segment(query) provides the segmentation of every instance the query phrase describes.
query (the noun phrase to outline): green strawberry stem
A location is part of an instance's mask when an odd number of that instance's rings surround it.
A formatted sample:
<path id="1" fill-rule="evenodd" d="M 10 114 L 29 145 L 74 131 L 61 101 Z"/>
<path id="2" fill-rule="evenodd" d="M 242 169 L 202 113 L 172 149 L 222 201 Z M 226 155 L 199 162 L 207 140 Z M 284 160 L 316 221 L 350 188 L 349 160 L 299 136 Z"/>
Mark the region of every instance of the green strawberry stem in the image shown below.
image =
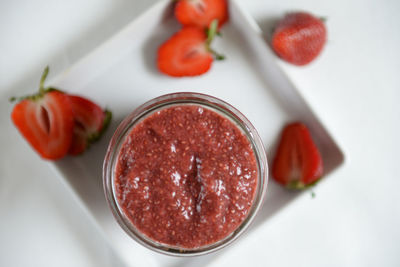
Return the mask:
<path id="1" fill-rule="evenodd" d="M 323 23 L 327 23 L 326 22 L 328 18 L 324 16 L 320 17 L 320 19 Z"/>
<path id="2" fill-rule="evenodd" d="M 218 25 L 218 20 L 216 19 L 214 19 L 211 23 L 209 28 L 207 32 L 207 38 L 206 43 L 209 47 L 210 46 L 212 41 L 217 33 Z"/>
<path id="3" fill-rule="evenodd" d="M 207 49 L 214 55 L 214 56 L 216 60 L 224 60 L 225 58 L 226 57 L 222 54 L 220 54 L 214 50 L 210 48 Z"/>
<path id="4" fill-rule="evenodd" d="M 40 80 L 39 88 L 39 92 L 40 94 L 44 94 L 45 93 L 45 89 L 44 84 L 49 72 L 49 66 L 46 66 L 46 67 L 43 72 Z"/>
<path id="5" fill-rule="evenodd" d="M 293 181 L 289 182 L 286 186 L 286 188 L 296 190 L 301 190 L 313 187 L 314 186 L 320 181 L 320 178 L 317 179 L 317 180 L 309 184 L 305 184 L 302 182 L 298 180 Z"/>
<path id="6" fill-rule="evenodd" d="M 20 97 L 16 97 L 14 96 L 9 98 L 9 101 L 12 102 L 17 101 L 19 102 L 23 100 L 28 99 L 34 101 L 35 101 L 41 98 L 47 93 L 53 91 L 58 91 L 63 93 L 62 91 L 55 88 L 47 87 L 44 86 L 44 84 L 49 72 L 49 65 L 48 67 L 47 65 L 42 74 L 39 85 L 39 92 L 36 94 L 25 96 Z"/>
<path id="7" fill-rule="evenodd" d="M 225 56 L 221 54 L 220 54 L 211 48 L 211 44 L 213 40 L 216 35 L 220 35 L 218 31 L 218 21 L 219 20 L 215 19 L 211 22 L 209 29 L 205 32 L 207 33 L 206 46 L 208 51 L 213 54 L 216 60 L 221 60 L 225 59 Z"/>

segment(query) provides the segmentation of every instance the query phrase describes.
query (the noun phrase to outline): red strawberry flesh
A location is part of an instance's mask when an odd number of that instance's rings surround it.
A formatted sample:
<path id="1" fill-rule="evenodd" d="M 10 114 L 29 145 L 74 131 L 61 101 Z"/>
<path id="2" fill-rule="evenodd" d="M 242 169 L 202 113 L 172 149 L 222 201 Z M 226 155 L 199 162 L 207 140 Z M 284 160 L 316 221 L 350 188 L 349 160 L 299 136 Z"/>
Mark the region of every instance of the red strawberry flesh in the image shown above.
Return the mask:
<path id="1" fill-rule="evenodd" d="M 157 62 L 159 70 L 168 75 L 176 77 L 187 76 L 194 76 L 202 74 L 209 70 L 213 61 L 213 56 L 208 50 L 206 45 L 207 35 L 203 30 L 195 27 L 184 27 L 163 44 L 159 47 Z"/>
<path id="2" fill-rule="evenodd" d="M 283 131 L 281 137 L 274 160 L 272 168 L 272 177 L 278 182 L 290 188 L 301 189 L 314 183 L 322 176 L 323 170 L 323 164 L 321 156 L 317 147 L 313 141 L 308 129 L 303 123 L 293 123 L 286 126 Z"/>
<path id="3" fill-rule="evenodd" d="M 99 138 L 104 128 L 107 127 L 110 118 L 108 116 L 111 114 L 106 111 L 103 111 L 103 109 L 93 102 L 85 98 L 78 96 L 72 95 L 68 95 L 71 104 L 74 120 L 74 125 L 72 141 L 71 147 L 68 153 L 74 155 L 80 154 L 85 151 L 90 144 L 95 141 Z"/>
<path id="4" fill-rule="evenodd" d="M 316 58 L 321 52 L 326 42 L 327 31 L 325 26 L 321 19 L 305 12 L 288 13 L 281 21 L 279 21 L 274 31 L 272 38 L 272 47 L 279 57 L 280 57 L 286 61 L 296 65 L 306 65 Z"/>
<path id="5" fill-rule="evenodd" d="M 11 119 L 19 131 L 31 145 L 43 158 L 54 160 L 64 157 L 68 152 L 73 155 L 81 153 L 86 150 L 89 144 L 97 140 L 102 134 L 107 127 L 111 119 L 111 112 L 102 109 L 94 103 L 87 99 L 77 96 L 68 95 L 57 89 L 43 86 L 49 71 L 49 67 L 46 67 L 41 78 L 38 93 L 29 96 L 21 97 L 13 97 L 9 99 L 12 101 L 20 101 L 15 105 L 11 115 Z"/>
<path id="6" fill-rule="evenodd" d="M 42 96 L 35 99 L 27 98 L 15 105 L 11 115 L 12 120 L 20 132 L 35 150 L 45 159 L 57 159 L 61 158 L 68 152 L 71 142 L 72 137 L 73 119 L 72 110 L 67 96 L 60 92 L 56 91 L 52 91 L 46 93 Z"/>
<path id="7" fill-rule="evenodd" d="M 228 6 L 226 0 L 181 0 L 176 3 L 175 10 L 175 17 L 182 25 L 187 26 L 195 26 L 204 29 L 210 26 L 211 22 L 216 19 L 218 20 L 218 27 L 220 28 L 228 19 Z"/>

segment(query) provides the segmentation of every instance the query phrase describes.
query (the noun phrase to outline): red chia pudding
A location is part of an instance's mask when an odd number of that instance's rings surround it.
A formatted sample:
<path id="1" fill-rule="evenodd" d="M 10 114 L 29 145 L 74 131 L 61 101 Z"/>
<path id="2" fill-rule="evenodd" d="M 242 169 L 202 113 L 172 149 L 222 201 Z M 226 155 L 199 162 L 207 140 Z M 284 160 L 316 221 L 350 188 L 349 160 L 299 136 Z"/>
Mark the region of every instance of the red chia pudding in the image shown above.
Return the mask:
<path id="1" fill-rule="evenodd" d="M 162 246 L 166 252 L 173 248 L 178 254 L 182 251 L 194 251 L 216 245 L 229 239 L 233 240 L 238 232 L 254 215 L 265 192 L 266 176 L 266 159 L 259 136 L 254 132 L 246 133 L 242 121 L 236 121 L 213 106 L 190 102 L 165 105 L 153 109 L 137 119 L 118 133 L 121 137 L 114 146 L 111 140 L 110 147 L 116 146 L 111 164 L 107 164 L 108 155 L 105 162 L 105 169 L 113 178 L 105 181 L 106 194 L 113 209 L 114 214 L 121 225 L 129 234 L 133 231 L 135 239 L 157 249 Z M 255 145 L 253 133 L 257 136 Z"/>
<path id="2" fill-rule="evenodd" d="M 161 243 L 186 248 L 194 248 L 210 244 L 222 239 L 234 231 L 246 217 L 252 205 L 257 185 L 258 175 L 256 159 L 250 142 L 244 134 L 233 122 L 214 111 L 198 105 L 180 105 L 163 109 L 152 114 L 136 125 L 127 136 L 121 147 L 115 171 L 115 184 L 118 201 L 123 210 L 137 229 L 150 238 Z"/>

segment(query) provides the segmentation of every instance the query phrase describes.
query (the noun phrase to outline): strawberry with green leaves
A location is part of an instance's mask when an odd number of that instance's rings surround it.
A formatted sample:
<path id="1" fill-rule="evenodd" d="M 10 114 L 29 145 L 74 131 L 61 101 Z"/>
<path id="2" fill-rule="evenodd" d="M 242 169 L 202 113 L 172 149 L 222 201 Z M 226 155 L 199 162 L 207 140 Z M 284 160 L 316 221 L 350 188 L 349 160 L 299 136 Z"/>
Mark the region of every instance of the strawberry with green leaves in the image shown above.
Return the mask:
<path id="1" fill-rule="evenodd" d="M 159 70 L 163 73 L 173 77 L 194 76 L 200 75 L 206 72 L 210 69 L 215 56 L 215 59 L 220 60 L 224 59 L 224 57 L 215 52 L 210 46 L 213 39 L 217 33 L 217 22 L 215 19 L 211 24 L 210 29 L 206 32 L 205 30 L 191 26 L 184 27 L 176 33 L 168 40 L 161 45 L 158 51 L 157 64 Z"/>
<path id="2" fill-rule="evenodd" d="M 182 25 L 187 26 L 194 26 L 199 27 L 203 29 L 208 28 L 213 20 L 218 20 L 218 28 L 222 27 L 222 26 L 228 19 L 228 7 L 227 0 L 178 0 L 175 7 L 175 17 Z"/>
<path id="3" fill-rule="evenodd" d="M 322 158 L 318 149 L 314 142 L 308 129 L 304 124 L 297 122 L 288 125 L 284 128 L 281 137 L 273 163 L 272 168 L 272 176 L 277 182 L 291 189 L 303 189 L 314 185 L 321 177 L 323 173 L 323 163 Z"/>
<path id="4" fill-rule="evenodd" d="M 50 87 L 44 87 L 44 83 L 49 71 L 48 66 L 44 71 L 40 82 L 39 91 L 37 94 L 19 98 L 11 98 L 12 101 L 18 100 L 11 113 L 11 119 L 18 130 L 39 155 L 44 159 L 55 160 L 62 158 L 69 152 L 71 154 L 78 154 L 84 151 L 92 141 L 97 140 L 106 128 L 111 118 L 111 113 L 107 111 L 103 111 L 99 106 L 88 100 L 81 97 L 68 95 L 57 89 Z"/>
<path id="5" fill-rule="evenodd" d="M 67 153 L 70 147 L 72 139 L 72 134 L 74 123 L 73 113 L 68 96 L 61 92 L 52 88 L 44 88 L 44 82 L 48 73 L 48 68 L 46 68 L 41 78 L 39 91 L 37 94 L 21 98 L 14 108 L 11 115 L 12 121 L 23 136 L 30 144 L 43 158 L 53 160 L 61 158 Z M 11 100 L 17 100 L 15 98 Z"/>

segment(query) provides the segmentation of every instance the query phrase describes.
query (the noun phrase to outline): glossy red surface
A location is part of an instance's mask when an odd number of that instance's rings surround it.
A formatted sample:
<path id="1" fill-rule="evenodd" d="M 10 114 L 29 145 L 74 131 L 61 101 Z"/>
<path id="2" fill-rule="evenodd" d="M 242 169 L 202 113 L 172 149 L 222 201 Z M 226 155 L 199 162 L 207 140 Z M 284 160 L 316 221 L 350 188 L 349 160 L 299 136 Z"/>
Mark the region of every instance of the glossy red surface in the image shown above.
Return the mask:
<path id="1" fill-rule="evenodd" d="M 115 170 L 115 185 L 118 202 L 125 214 L 139 231 L 155 241 L 184 248 L 193 248 L 211 244 L 224 238 L 233 232 L 245 219 L 252 205 L 257 185 L 258 172 L 256 159 L 250 142 L 245 135 L 233 122 L 216 112 L 199 105 L 179 105 L 166 108 L 151 114 L 132 128 L 121 146 Z"/>

